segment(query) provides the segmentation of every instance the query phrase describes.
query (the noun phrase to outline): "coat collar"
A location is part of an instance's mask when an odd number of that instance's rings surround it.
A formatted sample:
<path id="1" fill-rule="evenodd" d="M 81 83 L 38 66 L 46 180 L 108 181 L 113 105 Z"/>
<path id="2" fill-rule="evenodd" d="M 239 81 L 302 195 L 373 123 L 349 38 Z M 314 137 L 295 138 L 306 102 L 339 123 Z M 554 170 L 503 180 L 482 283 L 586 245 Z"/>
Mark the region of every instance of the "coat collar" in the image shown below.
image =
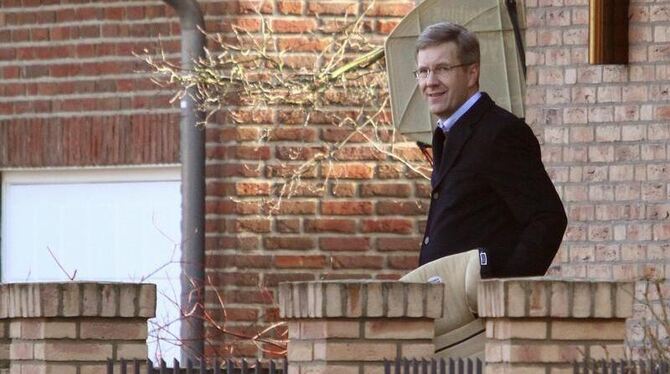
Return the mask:
<path id="1" fill-rule="evenodd" d="M 494 103 L 486 93 L 482 92 L 481 98 L 464 114 L 458 120 L 454 125 L 449 132 L 446 144 L 444 144 L 444 136 L 441 129 L 437 128 L 433 136 L 433 146 L 435 163 L 431 183 L 433 189 L 437 188 L 446 174 L 453 165 L 465 144 L 472 134 L 474 125 L 476 126 L 483 114 L 490 110 Z"/>

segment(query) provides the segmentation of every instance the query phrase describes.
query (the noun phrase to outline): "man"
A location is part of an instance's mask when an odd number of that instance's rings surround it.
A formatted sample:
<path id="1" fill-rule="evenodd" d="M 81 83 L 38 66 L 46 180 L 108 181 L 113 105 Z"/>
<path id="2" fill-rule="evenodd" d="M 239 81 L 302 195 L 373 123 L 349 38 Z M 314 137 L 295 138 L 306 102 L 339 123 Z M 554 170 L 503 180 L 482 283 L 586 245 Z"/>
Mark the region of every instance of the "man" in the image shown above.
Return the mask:
<path id="1" fill-rule="evenodd" d="M 539 144 L 530 128 L 520 119 L 496 105 L 486 93 L 479 91 L 480 57 L 479 44 L 475 35 L 463 27 L 452 23 L 440 23 L 427 27 L 418 38 L 416 55 L 417 69 L 415 73 L 419 87 L 431 111 L 439 120 L 433 136 L 434 167 L 431 180 L 432 191 L 431 203 L 419 261 L 422 265 L 443 257 L 478 249 L 481 278 L 543 275 L 549 267 L 562 239 L 567 222 L 562 204 L 542 164 Z"/>

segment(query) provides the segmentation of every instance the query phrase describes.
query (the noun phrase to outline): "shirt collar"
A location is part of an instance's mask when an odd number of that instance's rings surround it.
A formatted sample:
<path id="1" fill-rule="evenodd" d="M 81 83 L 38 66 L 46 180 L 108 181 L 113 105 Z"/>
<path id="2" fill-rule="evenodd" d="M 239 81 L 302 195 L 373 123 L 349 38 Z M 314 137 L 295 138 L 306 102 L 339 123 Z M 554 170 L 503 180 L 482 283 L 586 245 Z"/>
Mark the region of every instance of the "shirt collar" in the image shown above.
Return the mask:
<path id="1" fill-rule="evenodd" d="M 464 103 L 449 117 L 445 119 L 438 119 L 437 126 L 441 128 L 445 133 L 449 132 L 456 122 L 474 105 L 481 96 L 481 92 L 478 91 L 474 94 Z"/>

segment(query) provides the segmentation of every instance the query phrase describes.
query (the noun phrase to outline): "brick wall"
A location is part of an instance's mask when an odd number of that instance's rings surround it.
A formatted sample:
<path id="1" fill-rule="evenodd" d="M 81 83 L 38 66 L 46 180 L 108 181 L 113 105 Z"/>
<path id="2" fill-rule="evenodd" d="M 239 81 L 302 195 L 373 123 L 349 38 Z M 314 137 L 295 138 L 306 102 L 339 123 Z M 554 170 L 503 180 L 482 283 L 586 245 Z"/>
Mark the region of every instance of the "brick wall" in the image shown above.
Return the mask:
<path id="1" fill-rule="evenodd" d="M 288 173 L 317 152 L 322 151 L 349 135 L 349 130 L 334 127 L 329 120 L 315 120 L 311 126 L 303 126 L 304 114 L 298 111 L 265 110 L 236 108 L 242 124 L 220 121 L 210 126 L 207 142 L 207 274 L 211 282 L 207 296 L 210 311 L 221 307 L 216 293 L 221 295 L 227 309 L 216 315 L 226 319 L 228 330 L 252 335 L 260 327 L 277 319 L 276 295 L 275 288 L 279 282 L 342 278 L 396 278 L 416 265 L 421 232 L 427 208 L 426 199 L 428 182 L 409 172 L 407 168 L 369 146 L 359 137 L 338 152 L 332 167 L 333 172 L 322 193 L 317 191 L 328 166 L 323 164 L 304 177 L 297 193 L 284 201 L 275 213 L 268 215 L 267 204 L 276 194 Z M 276 44 L 291 47 L 286 59 L 310 64 L 325 43 L 317 37 L 299 33 L 313 30 L 361 13 L 365 4 L 359 1 L 277 1 L 265 3 L 260 9 L 274 29 Z M 382 1 L 370 12 L 373 16 L 368 25 L 373 37 L 378 39 L 415 5 L 408 1 Z M 257 353 L 257 347 L 248 341 L 225 339 L 224 335 L 211 328 L 207 331 L 219 351 L 250 355 Z M 228 19 L 237 24 L 257 27 L 259 18 L 248 10 L 249 3 L 241 3 Z M 422 158 L 419 152 L 408 147 L 399 147 L 412 157 Z M 267 130 L 268 140 L 260 140 Z"/>
<path id="2" fill-rule="evenodd" d="M 277 318 L 278 310 L 273 304 L 275 286 L 280 281 L 344 277 L 365 278 L 395 278 L 415 265 L 426 208 L 427 183 L 396 162 L 373 151 L 358 139 L 341 151 L 334 168 L 340 176 L 326 185 L 325 197 L 305 187 L 298 196 L 285 202 L 275 216 L 268 216 L 264 206 L 289 169 L 302 162 L 291 155 L 297 150 L 306 149 L 303 155 L 343 139 L 348 133 L 323 122 L 311 127 L 297 127 L 296 114 L 272 110 L 255 111 L 239 108 L 243 123 L 237 126 L 222 118 L 207 129 L 207 273 L 209 282 L 207 305 L 215 320 L 234 333 L 253 335 Z M 0 20 L 0 167 L 25 167 L 146 164 L 178 161 L 178 108 L 168 102 L 174 91 L 153 86 L 146 65 L 131 52 L 157 51 L 160 44 L 170 58 L 179 59 L 179 25 L 174 12 L 160 1 L 10 1 L 3 2 Z M 301 34 L 360 14 L 368 3 L 361 1 L 267 1 L 262 4 L 256 1 L 201 1 L 208 31 L 231 34 L 233 24 L 258 32 L 260 23 L 256 9 L 268 18 L 277 35 L 275 43 L 295 49 L 288 58 L 310 64 L 320 50 L 318 37 Z M 370 33 L 379 40 L 414 6 L 414 1 L 379 1 L 371 13 Z M 211 352 L 253 355 L 258 351 L 254 344 L 231 339 L 210 326 Z M 259 143 L 262 132 L 273 129 L 270 141 Z M 316 185 L 320 172 L 305 179 L 306 185 Z M 412 157 L 421 157 L 415 150 L 400 148 Z M 226 306 L 224 313 L 219 296 Z"/>
<path id="3" fill-rule="evenodd" d="M 519 278 L 515 279 L 494 279 L 481 282 L 478 291 L 478 314 L 486 320 L 486 373 L 573 373 L 573 363 L 588 360 L 618 360 L 632 357 L 624 348 L 624 340 L 626 333 L 626 319 L 632 316 L 634 297 L 634 282 L 588 281 L 571 281 L 541 278 Z"/>
<path id="4" fill-rule="evenodd" d="M 630 23 L 629 36 L 630 48 L 628 65 L 588 65 L 588 0 L 526 0 L 528 29 L 526 35 L 528 73 L 527 120 L 536 130 L 543 143 L 543 158 L 566 206 L 569 224 L 562 248 L 557 257 L 555 273 L 597 279 L 627 279 L 648 275 L 664 277 L 670 269 L 667 264 L 670 229 L 667 219 L 670 213 L 669 190 L 670 170 L 668 162 L 669 119 L 670 57 L 668 42 L 668 27 L 670 23 L 670 1 L 660 0 L 645 1 L 631 0 L 629 13 Z"/>
<path id="5" fill-rule="evenodd" d="M 443 316 L 444 286 L 439 284 L 417 284 L 386 281 L 347 281 L 339 281 L 283 283 L 279 288 L 279 300 L 281 316 L 287 320 L 289 331 L 288 359 L 290 373 L 335 373 L 350 374 L 383 372 L 384 360 L 392 360 L 402 357 L 422 358 L 433 356 L 434 320 Z"/>
<path id="6" fill-rule="evenodd" d="M 156 296 L 155 285 L 148 284 L 88 283 L 70 282 L 60 283 L 5 284 L 0 287 L 0 369 L 11 374 L 25 372 L 40 373 L 49 373 L 53 372 L 98 374 L 106 372 L 108 358 L 117 361 L 121 359 L 147 359 L 147 319 L 155 316 Z"/>
<path id="7" fill-rule="evenodd" d="M 158 1 L 87 1 L 28 1 L 10 0 L 3 2 L 0 14 L 0 167 L 27 167 L 138 164 L 176 162 L 178 158 L 178 110 L 169 105 L 170 92 L 158 88 L 150 81 L 142 62 L 131 53 L 141 53 L 144 48 L 154 49 L 160 35 L 168 52 L 179 51 L 178 26 L 170 9 Z"/>
<path id="8" fill-rule="evenodd" d="M 428 360 L 433 356 L 434 347 L 430 339 L 434 333 L 434 319 L 442 316 L 444 304 L 451 302 L 440 284 L 346 280 L 342 281 L 284 283 L 279 286 L 279 300 L 282 317 L 288 321 L 290 338 L 288 356 L 290 372 L 299 373 L 382 373 L 383 361 L 404 357 Z M 486 373 L 572 373 L 575 360 L 625 359 L 624 346 L 626 319 L 632 315 L 634 282 L 588 281 L 570 281 L 538 278 L 492 279 L 481 282 L 478 289 L 478 315 L 486 319 L 486 344 L 480 347 L 486 351 Z M 421 372 L 430 372 L 424 367 Z"/>

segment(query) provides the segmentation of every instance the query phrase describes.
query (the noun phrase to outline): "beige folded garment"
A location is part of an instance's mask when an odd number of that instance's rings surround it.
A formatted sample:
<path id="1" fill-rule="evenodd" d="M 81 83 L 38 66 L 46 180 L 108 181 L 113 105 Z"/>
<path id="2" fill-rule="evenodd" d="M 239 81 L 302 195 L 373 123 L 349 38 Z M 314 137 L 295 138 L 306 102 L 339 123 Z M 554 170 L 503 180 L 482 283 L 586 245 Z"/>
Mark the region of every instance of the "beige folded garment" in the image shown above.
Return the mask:
<path id="1" fill-rule="evenodd" d="M 443 357 L 464 358 L 471 357 L 484 359 L 484 351 L 485 329 L 483 321 L 476 316 L 477 308 L 477 287 L 480 277 L 479 253 L 477 249 L 441 258 L 417 268 L 400 279 L 400 281 L 424 283 L 430 281 L 435 281 L 437 276 L 444 285 L 444 317 L 435 321 L 435 336 L 434 340 L 436 356 Z"/>

